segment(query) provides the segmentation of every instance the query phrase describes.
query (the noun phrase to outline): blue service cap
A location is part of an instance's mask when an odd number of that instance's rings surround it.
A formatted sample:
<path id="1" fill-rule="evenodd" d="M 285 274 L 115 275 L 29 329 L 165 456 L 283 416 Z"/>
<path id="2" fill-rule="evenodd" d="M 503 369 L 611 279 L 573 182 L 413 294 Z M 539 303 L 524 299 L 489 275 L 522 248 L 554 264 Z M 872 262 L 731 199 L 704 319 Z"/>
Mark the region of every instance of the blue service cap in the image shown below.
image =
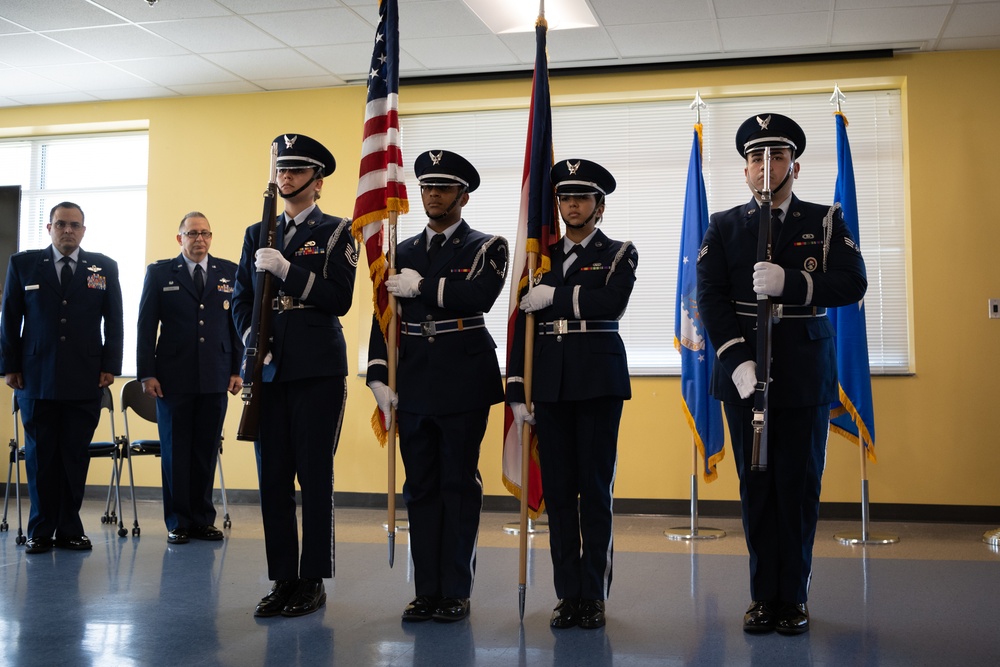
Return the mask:
<path id="1" fill-rule="evenodd" d="M 469 193 L 474 191 L 480 186 L 480 177 L 478 172 L 472 164 L 459 154 L 445 150 L 430 150 L 419 155 L 414 162 L 414 172 L 421 185 L 436 185 L 447 186 L 462 185 Z"/>
<path id="2" fill-rule="evenodd" d="M 806 143 L 806 137 L 801 127 L 792 119 L 782 115 L 781 114 L 762 114 L 749 118 L 741 125 L 736 134 L 736 149 L 745 158 L 747 154 L 761 150 L 766 147 L 790 148 L 796 160 L 804 151 Z"/>
<path id="3" fill-rule="evenodd" d="M 583 159 L 571 159 L 560 161 L 554 164 L 550 173 L 552 182 L 557 194 L 596 194 L 605 195 L 610 194 L 616 189 L 616 181 L 610 172 L 599 164 L 595 162 Z"/>
<path id="4" fill-rule="evenodd" d="M 305 135 L 285 134 L 273 139 L 278 146 L 277 168 L 313 167 L 317 168 L 324 177 L 329 176 L 335 171 L 336 165 L 333 154 L 319 142 Z"/>

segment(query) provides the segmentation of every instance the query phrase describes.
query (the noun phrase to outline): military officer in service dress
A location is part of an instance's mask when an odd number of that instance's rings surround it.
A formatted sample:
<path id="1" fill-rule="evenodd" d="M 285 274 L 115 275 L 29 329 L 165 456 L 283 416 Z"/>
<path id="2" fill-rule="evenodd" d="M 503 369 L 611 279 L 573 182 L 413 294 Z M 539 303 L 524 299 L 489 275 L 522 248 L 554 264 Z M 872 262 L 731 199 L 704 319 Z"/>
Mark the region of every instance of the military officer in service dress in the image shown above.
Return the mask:
<path id="1" fill-rule="evenodd" d="M 476 560 L 476 550 L 483 491 L 477 463 L 491 405 L 504 401 L 495 341 L 485 327 L 484 314 L 492 308 L 504 285 L 508 256 L 507 240 L 472 229 L 461 212 L 481 180 L 474 166 L 457 153 L 438 149 L 419 155 L 414 166 L 428 223 L 421 232 L 397 245 L 397 274 L 387 279 L 387 289 L 398 298 L 400 325 L 397 392 L 388 389 L 386 344 L 376 321 L 372 325 L 367 382 L 385 415 L 397 404 L 400 451 L 406 474 L 403 493 L 407 508 L 416 597 L 403 611 L 402 621 L 457 621 L 468 617 Z"/>
<path id="2" fill-rule="evenodd" d="M 551 628 L 599 628 L 605 625 L 605 603 L 611 586 L 613 549 L 612 496 L 616 470 L 618 431 L 624 401 L 632 397 L 625 346 L 618 332 L 618 321 L 625 312 L 634 284 L 638 258 L 634 244 L 610 239 L 598 227 L 604 216 L 606 196 L 615 191 L 616 180 L 603 166 L 589 160 L 573 159 L 558 161 L 550 171 L 560 212 L 566 228 L 565 235 L 550 248 L 551 268 L 521 299 L 507 374 L 507 396 L 519 430 L 525 419 L 536 425 L 543 492 L 550 530 L 550 546 L 556 594 L 559 600 L 550 620 Z M 533 412 L 525 405 L 523 369 L 526 312 L 535 312 L 536 320 L 532 392 Z"/>
<path id="3" fill-rule="evenodd" d="M 269 359 L 265 358 L 261 391 L 260 433 L 256 445 L 268 575 L 275 584 L 255 608 L 255 616 L 300 616 L 317 611 L 327 600 L 322 579 L 334 576 L 333 458 L 340 437 L 348 369 L 346 344 L 340 319 L 351 308 L 358 255 L 349 220 L 324 214 L 317 205 L 325 178 L 335 171 L 334 157 L 320 142 L 301 134 L 278 135 L 277 185 L 285 210 L 278 218 L 275 248 L 258 247 L 260 222 L 247 228 L 233 298 L 235 323 L 244 340 L 251 323 L 255 295 L 254 276 L 258 270 L 272 273 L 277 294 L 266 306 L 273 310 Z M 302 516 L 300 553 L 295 496 L 296 478 L 301 491 Z"/>
<path id="4" fill-rule="evenodd" d="M 788 117 L 772 113 L 747 118 L 736 134 L 736 149 L 745 160 L 744 173 L 753 196 L 749 202 L 713 215 L 698 256 L 699 310 L 717 355 L 711 382 L 712 394 L 724 403 L 739 478 L 743 525 L 749 552 L 751 604 L 743 619 L 745 632 L 799 634 L 809 629 L 807 600 L 829 424 L 829 405 L 838 399 L 834 330 L 825 309 L 856 303 L 864 296 L 867 284 L 864 261 L 837 208 L 800 201 L 792 192 L 807 138 L 799 125 Z M 757 299 L 763 295 L 773 300 L 772 351 L 767 419 L 768 442 L 766 471 L 751 470 L 753 397 L 756 385 Z M 760 221 L 760 201 L 765 169 L 770 169 L 772 208 L 779 218 L 772 223 L 774 240 L 771 261 L 758 261 L 756 248 Z M 764 147 L 770 147 L 770 164 L 765 164 Z"/>
<path id="5" fill-rule="evenodd" d="M 169 544 L 183 544 L 193 539 L 215 541 L 223 539 L 223 533 L 214 526 L 216 512 L 212 499 L 221 432 L 227 408 L 227 391 L 236 395 L 242 386 L 239 370 L 244 348 L 232 318 L 231 303 L 237 264 L 208 254 L 213 239 L 210 223 L 202 213 L 190 212 L 182 218 L 176 238 L 181 250 L 179 257 L 162 260 L 148 266 L 140 300 L 137 331 L 137 375 L 146 394 L 155 399 L 160 443 L 164 516 Z"/>
<path id="6" fill-rule="evenodd" d="M 52 548 L 90 550 L 93 546 L 85 534 L 80 516 L 90 459 L 87 449 L 99 422 L 102 393 L 122 371 L 124 331 L 122 297 L 117 262 L 102 254 L 83 250 L 80 245 L 86 230 L 84 213 L 78 203 L 62 202 L 52 207 L 47 227 L 52 243 L 45 249 L 20 252 L 10 258 L 2 302 L 0 346 L 5 383 L 16 391 L 25 432 L 25 464 L 31 505 L 28 524 L 27 554 L 45 553 Z"/>

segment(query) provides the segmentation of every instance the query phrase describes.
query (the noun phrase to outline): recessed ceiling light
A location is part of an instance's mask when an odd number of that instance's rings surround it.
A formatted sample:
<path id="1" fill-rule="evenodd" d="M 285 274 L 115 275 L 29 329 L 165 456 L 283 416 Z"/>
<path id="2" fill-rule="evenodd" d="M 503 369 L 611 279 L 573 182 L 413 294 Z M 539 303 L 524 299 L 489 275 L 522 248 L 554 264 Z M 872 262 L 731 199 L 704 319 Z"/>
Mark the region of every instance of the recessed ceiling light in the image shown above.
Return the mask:
<path id="1" fill-rule="evenodd" d="M 539 11 L 539 0 L 462 0 L 495 34 L 533 31 Z M 586 0 L 544 0 L 544 13 L 550 30 L 596 27 L 598 24 Z"/>

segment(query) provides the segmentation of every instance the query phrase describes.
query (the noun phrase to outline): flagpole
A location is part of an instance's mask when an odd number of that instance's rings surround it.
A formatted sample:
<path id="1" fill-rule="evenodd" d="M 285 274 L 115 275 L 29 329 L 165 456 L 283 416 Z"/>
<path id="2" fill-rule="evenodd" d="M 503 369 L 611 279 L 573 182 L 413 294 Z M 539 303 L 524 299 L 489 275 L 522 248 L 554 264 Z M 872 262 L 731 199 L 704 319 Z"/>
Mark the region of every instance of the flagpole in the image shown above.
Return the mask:
<path id="1" fill-rule="evenodd" d="M 664 534 L 668 539 L 677 540 L 716 539 L 726 536 L 726 531 L 715 528 L 698 528 L 698 481 L 697 477 L 699 470 L 697 440 L 692 436 L 692 472 L 690 480 L 690 527 L 676 527 L 665 530 Z M 696 91 L 695 99 L 689 107 L 696 112 L 696 124 L 701 125 L 701 109 L 707 107 L 700 95 L 700 91 Z"/>
<path id="2" fill-rule="evenodd" d="M 861 502 L 862 524 L 860 533 L 854 532 L 841 533 L 835 534 L 834 538 L 843 544 L 855 545 L 860 544 L 890 544 L 899 542 L 899 536 L 884 534 L 871 534 L 869 530 L 870 517 L 869 504 L 869 481 L 867 475 L 867 444 L 859 428 L 858 439 L 858 444 L 860 459 L 861 495 Z M 829 102 L 836 107 L 835 115 L 841 115 L 846 125 L 846 118 L 842 112 L 842 103 L 846 101 L 846 97 L 839 88 L 839 84 L 835 84 L 834 90 Z M 856 239 L 859 243 L 861 239 Z"/>
<path id="3" fill-rule="evenodd" d="M 518 585 L 519 601 L 519 617 L 523 622 L 526 596 L 528 534 L 528 501 L 530 486 L 530 477 L 529 473 L 530 461 L 531 437 L 530 423 L 525 422 L 521 428 L 521 480 L 519 538 L 519 581 Z M 535 329 L 535 313 L 525 313 L 525 337 L 523 374 L 525 403 L 529 411 L 533 411 L 531 402 Z M 538 252 L 527 252 L 528 276 L 528 293 L 532 289 L 535 270 L 538 262 Z"/>
<path id="4" fill-rule="evenodd" d="M 387 452 L 387 524 L 388 558 L 390 569 L 394 564 L 396 528 L 396 450 L 397 416 L 395 407 L 390 406 L 391 425 L 388 431 Z M 395 296 L 389 293 L 389 307 L 391 315 L 386 332 L 387 347 L 388 385 L 394 395 L 397 388 L 397 345 L 398 341 L 397 322 L 397 308 Z M 395 275 L 396 269 L 396 254 L 398 211 L 389 211 L 388 224 L 388 248 L 389 252 L 387 276 Z"/>

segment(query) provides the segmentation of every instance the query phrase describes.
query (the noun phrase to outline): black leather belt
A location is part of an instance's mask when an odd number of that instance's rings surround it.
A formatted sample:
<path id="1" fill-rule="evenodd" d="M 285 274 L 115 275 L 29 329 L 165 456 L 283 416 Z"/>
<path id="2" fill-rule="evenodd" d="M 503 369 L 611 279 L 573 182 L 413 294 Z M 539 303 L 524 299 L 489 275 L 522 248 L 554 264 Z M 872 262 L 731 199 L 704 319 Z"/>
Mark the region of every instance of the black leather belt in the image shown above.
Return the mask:
<path id="1" fill-rule="evenodd" d="M 772 316 L 777 319 L 790 318 L 812 318 L 825 316 L 827 309 L 824 307 L 806 306 L 800 306 L 780 304 L 772 304 Z M 733 302 L 738 315 L 756 317 L 757 315 L 757 303 L 737 302 Z"/>
<path id="2" fill-rule="evenodd" d="M 483 316 L 474 316 L 474 317 L 445 320 L 429 320 L 415 323 L 411 322 L 402 322 L 400 332 L 405 335 L 429 337 L 441 334 L 485 327 L 485 321 Z"/>
<path id="3" fill-rule="evenodd" d="M 559 335 L 571 333 L 610 332 L 618 332 L 618 321 L 586 320 L 573 320 L 561 319 L 550 322 L 538 323 L 536 332 L 540 335 Z"/>
<path id="4" fill-rule="evenodd" d="M 297 309 L 312 308 L 315 306 L 304 303 L 298 298 L 287 296 L 281 296 L 272 299 L 272 308 L 279 313 L 288 310 Z"/>

